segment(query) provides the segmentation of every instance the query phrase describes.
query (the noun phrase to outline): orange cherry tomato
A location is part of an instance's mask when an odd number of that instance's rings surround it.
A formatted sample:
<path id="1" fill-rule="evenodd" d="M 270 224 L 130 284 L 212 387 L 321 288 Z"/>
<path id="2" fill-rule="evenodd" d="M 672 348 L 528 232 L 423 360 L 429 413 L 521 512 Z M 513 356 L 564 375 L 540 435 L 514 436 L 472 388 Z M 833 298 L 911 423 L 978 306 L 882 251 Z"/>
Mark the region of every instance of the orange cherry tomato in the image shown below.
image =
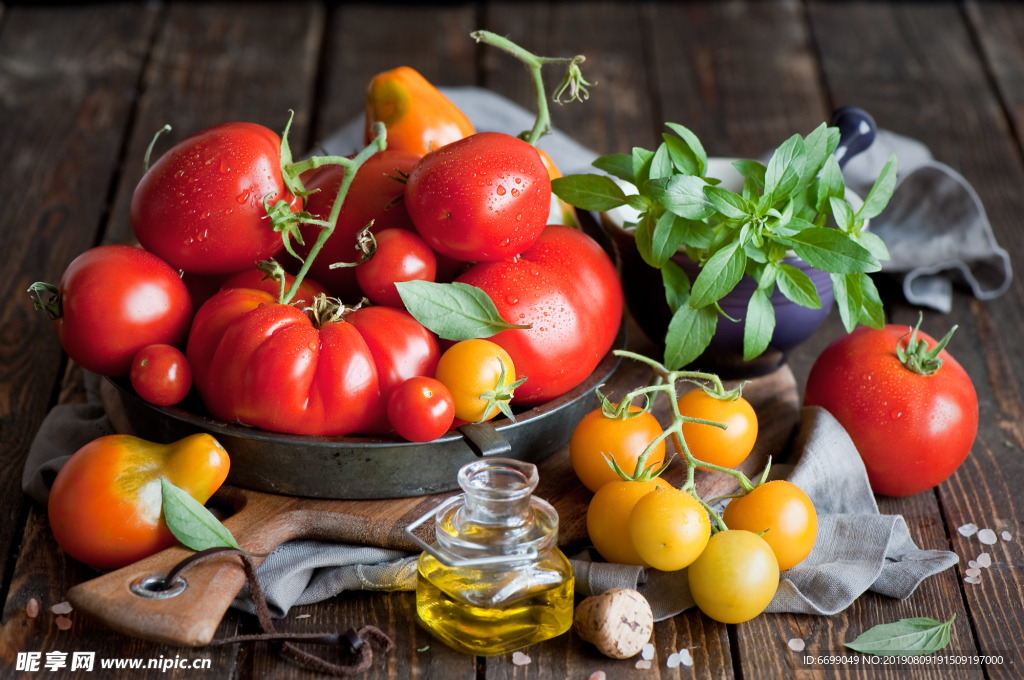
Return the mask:
<path id="1" fill-rule="evenodd" d="M 732 500 L 726 508 L 723 519 L 730 529 L 742 529 L 760 534 L 774 552 L 781 570 L 789 569 L 804 560 L 811 551 L 816 541 L 817 529 L 816 511 L 810 498 L 796 485 L 784 480 L 775 480 L 760 486 L 745 496 Z"/>
<path id="2" fill-rule="evenodd" d="M 641 558 L 655 568 L 664 571 L 674 571 L 687 567 L 697 559 L 705 548 L 711 535 L 709 515 L 694 497 L 672 486 L 663 486 L 639 499 L 629 516 L 629 531 L 632 544 Z"/>
<path id="3" fill-rule="evenodd" d="M 446 350 L 438 362 L 435 377 L 448 388 L 454 401 L 455 418 L 468 422 L 481 422 L 495 417 L 501 411 L 496 407 L 487 408 L 488 399 L 480 397 L 485 393 L 510 385 L 516 381 L 515 368 L 511 358 L 503 348 L 492 342 L 481 339 L 471 339 L 456 343 Z M 499 385 L 503 366 L 505 371 L 504 385 Z"/>
<path id="4" fill-rule="evenodd" d="M 570 455 L 573 468 L 582 483 L 593 493 L 608 483 L 622 480 L 608 464 L 603 454 L 611 456 L 623 471 L 630 475 L 634 473 L 638 458 L 650 443 L 663 431 L 655 416 L 648 413 L 622 420 L 605 417 L 599 407 L 585 416 L 575 428 L 570 443 Z M 665 454 L 664 439 L 654 449 L 646 462 L 647 466 L 655 463 L 655 470 L 663 463 Z M 635 413 L 642 410 L 636 406 L 631 406 L 630 411 Z"/>
<path id="5" fill-rule="evenodd" d="M 729 401 L 717 399 L 698 388 L 685 393 L 677 402 L 682 415 L 725 424 L 728 428 L 724 430 L 713 426 L 695 423 L 683 423 L 682 429 L 686 444 L 693 456 L 699 460 L 723 467 L 731 468 L 741 463 L 750 453 L 756 440 L 758 429 L 757 416 L 750 404 L 742 397 Z"/>
<path id="6" fill-rule="evenodd" d="M 607 562 L 628 565 L 650 566 L 637 552 L 630 537 L 629 522 L 631 511 L 642 497 L 668 484 L 662 480 L 655 479 L 644 482 L 622 481 L 609 483 L 601 487 L 592 499 L 588 507 L 587 518 L 588 534 L 595 548 Z"/>
<path id="7" fill-rule="evenodd" d="M 165 446 L 127 435 L 111 435 L 98 438 L 80 449 L 67 461 L 56 476 L 48 501 L 48 519 L 57 542 L 68 555 L 97 569 L 117 569 L 154 554 L 177 543 L 162 517 L 162 496 L 161 479 L 165 479 L 204 504 L 226 479 L 230 463 L 227 452 L 211 435 L 199 433 Z"/>
<path id="8" fill-rule="evenodd" d="M 690 565 L 687 574 L 692 596 L 699 609 L 710 618 L 723 623 L 740 623 L 752 619 L 764 611 L 773 598 L 779 583 L 779 568 L 771 548 L 758 534 L 742 530 L 730 530 L 714 534 L 699 557 Z"/>
<path id="9" fill-rule="evenodd" d="M 404 66 L 378 74 L 370 81 L 366 96 L 366 122 L 364 135 L 367 145 L 372 139 L 375 122 L 382 122 L 387 130 L 387 144 L 389 150 L 402 150 L 424 155 L 445 145 L 473 134 L 475 130 L 466 116 L 419 73 L 410 67 Z"/>

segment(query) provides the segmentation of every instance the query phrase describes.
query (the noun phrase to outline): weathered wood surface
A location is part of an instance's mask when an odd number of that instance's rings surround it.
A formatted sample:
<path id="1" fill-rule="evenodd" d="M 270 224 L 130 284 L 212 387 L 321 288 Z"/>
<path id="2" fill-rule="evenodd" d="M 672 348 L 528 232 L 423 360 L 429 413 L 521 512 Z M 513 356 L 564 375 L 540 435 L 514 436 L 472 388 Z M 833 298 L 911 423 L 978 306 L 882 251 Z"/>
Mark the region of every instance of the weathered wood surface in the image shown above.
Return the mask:
<path id="1" fill-rule="evenodd" d="M 511 36 L 542 55 L 588 54 L 584 72 L 595 84 L 589 102 L 553 108 L 554 124 L 601 153 L 654 144 L 664 120 L 679 121 L 696 131 L 712 155 L 757 155 L 795 132 L 806 133 L 838 105 L 856 104 L 871 111 L 881 126 L 920 139 L 977 187 L 998 238 L 1016 260 L 1024 250 L 1018 219 L 1023 212 L 1024 6 L 1013 3 L 920 4 L 784 2 L 512 4 L 430 7 L 289 5 L 241 4 L 5 9 L 0 17 L 0 117 L 9 197 L 2 223 L 3 348 L 0 363 L 0 596 L 7 598 L 0 624 L 0 670 L 7 671 L 17 651 L 98 650 L 108 657 L 152 658 L 177 651 L 134 641 L 75 614 L 72 631 L 58 633 L 46 606 L 61 601 L 67 588 L 93 574 L 59 553 L 40 508 L 29 509 L 19 491 L 22 461 L 39 423 L 58 392 L 62 352 L 49 326 L 22 293 L 36 279 L 56 280 L 71 259 L 94 243 L 130 239 L 127 210 L 143 151 L 156 127 L 170 121 L 179 139 L 209 124 L 245 118 L 280 130 L 287 108 L 296 109 L 295 149 L 324 137 L 362 111 L 365 83 L 373 73 L 405 63 L 442 85 L 483 84 L 532 109 L 526 74 L 505 54 L 475 45 L 466 34 L 478 26 Z M 529 667 L 513 666 L 510 655 L 477 660 L 457 655 L 429 637 L 415 622 L 413 595 L 358 593 L 292 611 L 280 629 L 329 631 L 372 622 L 393 635 L 397 652 L 375 664 L 371 677 L 584 677 L 601 668 L 611 677 L 795 678 L 896 677 L 1019 677 L 1024 608 L 1021 544 L 1024 477 L 1024 360 L 1017 341 L 1024 333 L 1024 286 L 1018 279 L 1007 296 L 983 304 L 958 291 L 950 315 L 926 314 L 925 326 L 937 332 L 959 323 L 951 349 L 975 382 L 982 413 L 978 439 L 964 467 L 937 490 L 906 499 L 882 499 L 882 512 L 903 514 L 920 546 L 956 550 L 961 566 L 928 580 L 904 603 L 869 594 L 836 617 L 774 615 L 727 627 L 691 611 L 655 626 L 656 659 L 650 672 L 606 659 L 571 635 L 535 646 Z M 791 637 L 802 637 L 810 650 L 841 654 L 843 642 L 876 624 L 908 616 L 945 617 L 957 613 L 949 652 L 1014 653 L 1017 665 L 970 670 L 943 668 L 804 668 L 784 644 Z M 262 646 L 196 651 L 213 661 L 216 677 L 313 677 Z M 1013 534 L 988 550 L 994 563 L 977 586 L 963 583 L 963 569 L 984 548 L 955 530 L 966 522 Z M 834 312 L 818 334 L 795 352 L 789 361 L 800 387 L 819 351 L 843 332 Z M 889 279 L 878 278 L 892 322 L 909 323 L 916 317 Z M 230 612 L 218 635 L 256 630 L 253 618 Z M 693 646 L 694 668 L 666 669 L 668 653 Z M 39 619 L 28 621 L 23 606 L 34 595 L 45 605 Z"/>

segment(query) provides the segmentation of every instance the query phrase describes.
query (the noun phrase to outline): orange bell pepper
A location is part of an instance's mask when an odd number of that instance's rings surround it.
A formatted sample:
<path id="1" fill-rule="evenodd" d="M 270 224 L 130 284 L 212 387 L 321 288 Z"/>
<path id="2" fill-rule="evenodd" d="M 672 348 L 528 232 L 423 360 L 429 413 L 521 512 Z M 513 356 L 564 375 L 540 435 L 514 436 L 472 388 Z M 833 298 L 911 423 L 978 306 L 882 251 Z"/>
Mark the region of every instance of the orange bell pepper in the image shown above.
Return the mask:
<path id="1" fill-rule="evenodd" d="M 372 140 L 374 123 L 382 122 L 387 130 L 387 149 L 392 150 L 402 150 L 424 155 L 440 147 L 476 133 L 473 126 L 463 113 L 420 74 L 410 67 L 403 66 L 379 74 L 370 81 L 366 96 L 366 123 L 364 137 L 367 144 Z"/>

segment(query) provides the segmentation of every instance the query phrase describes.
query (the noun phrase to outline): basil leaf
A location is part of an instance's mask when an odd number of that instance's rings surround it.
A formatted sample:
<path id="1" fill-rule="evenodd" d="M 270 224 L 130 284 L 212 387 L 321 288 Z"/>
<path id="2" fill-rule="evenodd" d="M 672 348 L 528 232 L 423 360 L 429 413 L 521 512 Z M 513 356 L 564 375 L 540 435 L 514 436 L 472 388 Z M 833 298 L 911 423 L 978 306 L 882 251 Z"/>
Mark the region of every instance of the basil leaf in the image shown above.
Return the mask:
<path id="1" fill-rule="evenodd" d="M 845 195 L 845 185 L 840 167 L 834 156 L 829 156 L 818 180 L 815 205 L 818 212 L 822 211 L 829 202 L 830 198 L 834 197 L 842 199 Z"/>
<path id="2" fill-rule="evenodd" d="M 709 345 L 714 334 L 718 319 L 717 312 L 712 304 L 698 309 L 693 309 L 687 304 L 683 304 L 675 312 L 669 324 L 666 336 L 665 365 L 669 370 L 677 370 L 697 359 Z"/>
<path id="3" fill-rule="evenodd" d="M 879 271 L 881 267 L 870 252 L 850 239 L 847 235 L 838 230 L 822 227 L 809 227 L 787 238 L 798 256 L 815 268 L 833 273 L 851 273 Z"/>
<path id="4" fill-rule="evenodd" d="M 882 212 L 890 199 L 895 187 L 897 171 L 897 162 L 894 152 L 886 163 L 860 209 L 857 214 L 857 218 L 868 219 L 876 216 Z"/>
<path id="5" fill-rule="evenodd" d="M 675 314 L 679 309 L 687 304 L 690 291 L 690 283 L 686 272 L 672 260 L 668 260 L 661 268 L 662 279 L 665 287 L 666 295 L 666 300 L 672 313 Z"/>
<path id="6" fill-rule="evenodd" d="M 701 220 L 690 220 L 683 218 L 678 218 L 685 223 L 686 229 L 683 235 L 683 243 L 693 248 L 706 249 L 711 247 L 715 233 L 713 227 Z"/>
<path id="7" fill-rule="evenodd" d="M 822 304 L 814 283 L 805 273 L 796 267 L 781 263 L 779 263 L 779 275 L 776 280 L 780 290 L 788 299 L 799 305 L 812 309 L 820 309 Z"/>
<path id="8" fill-rule="evenodd" d="M 583 210 L 604 211 L 619 207 L 626 203 L 626 196 L 620 187 L 610 178 L 606 176 L 593 174 L 572 175 L 555 179 L 551 181 L 552 192 L 565 202 Z"/>
<path id="9" fill-rule="evenodd" d="M 636 186 L 641 187 L 649 178 L 651 166 L 655 153 L 635 146 L 632 150 L 632 158 L 633 174 Z"/>
<path id="10" fill-rule="evenodd" d="M 690 307 L 695 309 L 709 305 L 721 298 L 733 289 L 743 276 L 746 263 L 746 255 L 740 247 L 738 241 L 734 241 L 715 253 L 705 264 L 693 285 L 689 302 Z"/>
<path id="11" fill-rule="evenodd" d="M 802 137 L 796 133 L 780 146 L 773 155 L 766 169 L 764 193 L 773 195 L 777 201 L 786 199 L 796 186 L 803 166 L 804 145 Z"/>
<path id="12" fill-rule="evenodd" d="M 683 243 L 683 238 L 687 229 L 687 221 L 669 212 L 665 212 L 658 220 L 652 233 L 651 256 L 653 266 L 659 268 L 664 265 Z"/>
<path id="13" fill-rule="evenodd" d="M 687 128 L 681 125 L 674 123 L 666 123 L 665 125 L 675 132 L 684 142 L 690 154 L 697 162 L 696 172 L 691 174 L 703 176 L 707 168 L 707 155 L 701 143 L 695 134 Z M 667 143 L 672 136 L 663 135 Z"/>
<path id="14" fill-rule="evenodd" d="M 680 174 L 691 176 L 701 176 L 702 167 L 699 160 L 693 152 L 684 141 L 677 137 L 669 134 L 663 134 L 662 137 L 669 154 L 672 163 L 677 172 Z"/>
<path id="15" fill-rule="evenodd" d="M 626 204 L 639 212 L 644 212 L 652 207 L 652 202 L 650 198 L 639 194 L 631 194 L 626 197 Z"/>
<path id="16" fill-rule="evenodd" d="M 846 647 L 865 654 L 876 654 L 880 653 L 906 655 L 927 655 L 943 649 L 949 644 L 952 624 L 956 617 L 955 613 L 949 620 L 944 623 L 931 618 L 918 618 L 902 619 L 895 623 L 877 625 L 859 636 L 854 641 L 843 643 Z"/>
<path id="17" fill-rule="evenodd" d="M 846 201 L 841 198 L 833 196 L 829 198 L 830 207 L 834 218 L 838 226 L 845 232 L 849 233 L 853 227 L 854 219 L 854 214 L 852 209 Z"/>
<path id="18" fill-rule="evenodd" d="M 185 491 L 172 484 L 165 479 L 161 479 L 162 509 L 167 526 L 178 541 L 192 550 L 199 551 L 214 547 L 229 547 L 241 549 L 229 530 L 214 517 L 212 513 Z"/>
<path id="19" fill-rule="evenodd" d="M 779 273 L 779 264 L 774 263 L 763 263 L 766 265 L 763 268 L 759 267 L 760 271 L 751 274 L 758 284 L 758 288 L 764 291 L 770 297 Z M 752 273 L 748 270 L 748 274 Z"/>
<path id="20" fill-rule="evenodd" d="M 533 326 L 512 324 L 502 319 L 493 302 L 484 291 L 477 287 L 459 282 L 444 284 L 425 281 L 409 281 L 395 284 L 406 309 L 418 322 L 444 339 L 458 341 L 476 338 L 485 338 L 507 329 L 527 329 Z"/>
<path id="21" fill-rule="evenodd" d="M 866 248 L 877 260 L 886 260 L 890 259 L 890 254 L 885 244 L 880 237 L 873 233 L 866 231 L 857 232 L 857 238 L 860 244 Z"/>
<path id="22" fill-rule="evenodd" d="M 700 177 L 676 175 L 670 178 L 652 181 L 644 184 L 644 191 L 660 202 L 665 209 L 681 217 L 694 220 L 702 220 L 708 218 L 716 212 L 714 205 L 705 196 L 703 189 L 708 184 Z"/>
<path id="23" fill-rule="evenodd" d="M 657 267 L 653 254 L 653 230 L 651 226 L 651 219 L 649 213 L 644 213 L 637 224 L 635 229 L 634 236 L 637 246 L 638 252 L 646 263 L 653 267 Z"/>
<path id="24" fill-rule="evenodd" d="M 730 191 L 717 187 L 711 187 L 709 186 L 704 188 L 704 194 L 717 210 L 728 218 L 737 219 L 741 219 L 748 216 L 750 212 L 750 207 L 747 202 L 740 196 Z"/>
<path id="25" fill-rule="evenodd" d="M 840 142 L 841 134 L 837 127 L 829 127 L 827 130 L 827 137 L 826 156 L 833 156 Z"/>
<path id="26" fill-rule="evenodd" d="M 756 185 L 759 190 L 763 190 L 765 186 L 766 167 L 759 162 L 751 160 L 734 161 L 732 164 L 746 180 L 752 180 Z"/>
<path id="27" fill-rule="evenodd" d="M 743 249 L 748 259 L 748 266 L 751 260 L 756 263 L 762 264 L 766 264 L 768 260 L 767 256 L 763 249 L 754 243 L 752 243 L 743 245 Z"/>
<path id="28" fill-rule="evenodd" d="M 884 308 L 876 287 L 872 279 L 866 274 L 861 273 L 857 275 L 859 279 L 861 292 L 861 309 L 857 319 L 859 323 L 878 330 L 882 330 L 885 324 Z"/>
<path id="29" fill-rule="evenodd" d="M 804 219 L 797 217 L 792 217 L 784 225 L 780 224 L 773 227 L 772 230 L 777 234 L 784 237 L 792 237 L 804 230 L 810 228 L 814 228 L 814 224 Z"/>
<path id="30" fill-rule="evenodd" d="M 599 157 L 591 164 L 596 168 L 601 170 L 613 176 L 628 182 L 634 184 L 633 159 L 630 154 L 616 153 Z"/>
<path id="31" fill-rule="evenodd" d="M 654 180 L 673 176 L 673 163 L 670 157 L 667 145 L 663 143 L 659 146 L 652 159 L 649 174 L 649 179 Z"/>
<path id="32" fill-rule="evenodd" d="M 775 316 L 773 307 L 768 296 L 763 289 L 757 288 L 753 293 L 748 304 L 744 330 L 743 355 L 745 361 L 750 361 L 764 352 L 770 342 L 775 325 Z"/>
<path id="33" fill-rule="evenodd" d="M 822 164 L 827 161 L 828 127 L 826 123 L 822 123 L 817 128 L 804 138 L 805 159 L 798 184 L 799 187 L 807 187 L 822 168 Z"/>
<path id="34" fill-rule="evenodd" d="M 860 315 L 862 302 L 860 281 L 856 274 L 833 274 L 829 274 L 832 280 L 835 297 L 842 321 L 848 333 L 852 332 L 855 328 Z"/>

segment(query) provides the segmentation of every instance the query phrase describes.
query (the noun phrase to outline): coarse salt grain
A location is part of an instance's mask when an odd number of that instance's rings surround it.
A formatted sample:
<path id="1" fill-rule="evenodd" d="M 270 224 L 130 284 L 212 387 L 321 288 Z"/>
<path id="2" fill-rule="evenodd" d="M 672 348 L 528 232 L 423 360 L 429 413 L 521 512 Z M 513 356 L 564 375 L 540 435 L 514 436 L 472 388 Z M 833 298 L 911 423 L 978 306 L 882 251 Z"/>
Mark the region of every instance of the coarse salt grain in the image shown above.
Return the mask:
<path id="1" fill-rule="evenodd" d="M 979 576 L 981 572 L 981 568 L 970 568 L 965 571 L 965 575 L 969 577 L 975 577 Z"/>
<path id="2" fill-rule="evenodd" d="M 55 620 L 56 625 L 59 630 L 64 631 L 69 630 L 72 626 L 72 622 L 69 618 L 62 616 L 58 616 Z"/>
<path id="3" fill-rule="evenodd" d="M 644 645 L 641 651 L 641 655 L 642 659 L 647 660 L 653 660 L 655 653 L 655 648 L 653 644 L 649 643 Z"/>
<path id="4" fill-rule="evenodd" d="M 978 563 L 974 560 L 969 560 L 968 563 L 968 567 L 971 568 L 977 568 L 979 567 Z"/>
<path id="5" fill-rule="evenodd" d="M 635 663 L 635 668 L 643 670 L 649 670 L 652 666 L 651 660 L 641 659 Z"/>
<path id="6" fill-rule="evenodd" d="M 35 618 L 38 616 L 40 609 L 40 605 L 38 600 L 34 598 L 31 598 L 26 605 L 26 613 L 29 618 Z"/>
<path id="7" fill-rule="evenodd" d="M 963 579 L 966 583 L 976 584 L 980 584 L 981 580 L 979 576 L 968 576 Z"/>
<path id="8" fill-rule="evenodd" d="M 682 649 L 679 651 L 680 661 L 681 664 L 688 667 L 693 666 L 693 659 L 689 650 L 687 649 Z"/>
<path id="9" fill-rule="evenodd" d="M 1003 531 L 1001 534 L 1002 539 L 1005 541 L 1011 541 L 1012 537 L 1011 533 L 1007 531 Z"/>
<path id="10" fill-rule="evenodd" d="M 589 676 L 588 680 L 606 680 L 606 673 L 602 670 L 598 670 L 593 673 Z"/>
<path id="11" fill-rule="evenodd" d="M 51 609 L 53 613 L 59 615 L 63 615 L 71 613 L 73 610 L 72 605 L 66 601 L 52 606 Z"/>
<path id="12" fill-rule="evenodd" d="M 521 652 L 517 651 L 512 654 L 512 661 L 514 665 L 521 666 L 527 665 L 531 663 L 532 659 L 527 655 Z"/>
<path id="13" fill-rule="evenodd" d="M 670 654 L 666 661 L 666 666 L 669 668 L 677 668 L 680 664 L 680 655 L 674 651 L 672 654 Z"/>
<path id="14" fill-rule="evenodd" d="M 978 533 L 978 538 L 981 543 L 987 545 L 993 545 L 997 542 L 997 538 L 995 532 L 990 529 L 981 529 Z"/>
<path id="15" fill-rule="evenodd" d="M 800 652 L 804 651 L 805 647 L 805 643 L 803 639 L 797 638 L 793 638 L 788 641 L 788 647 L 792 650 L 796 652 Z"/>
<path id="16" fill-rule="evenodd" d="M 976 525 L 972 523 L 967 524 L 963 525 L 958 528 L 959 533 L 965 537 L 969 537 L 977 533 L 978 529 Z"/>
<path id="17" fill-rule="evenodd" d="M 982 568 L 986 568 L 990 567 L 992 563 L 990 555 L 987 553 L 981 553 L 977 558 L 977 562 L 978 566 Z"/>

